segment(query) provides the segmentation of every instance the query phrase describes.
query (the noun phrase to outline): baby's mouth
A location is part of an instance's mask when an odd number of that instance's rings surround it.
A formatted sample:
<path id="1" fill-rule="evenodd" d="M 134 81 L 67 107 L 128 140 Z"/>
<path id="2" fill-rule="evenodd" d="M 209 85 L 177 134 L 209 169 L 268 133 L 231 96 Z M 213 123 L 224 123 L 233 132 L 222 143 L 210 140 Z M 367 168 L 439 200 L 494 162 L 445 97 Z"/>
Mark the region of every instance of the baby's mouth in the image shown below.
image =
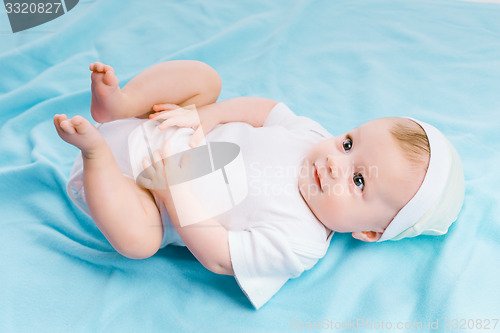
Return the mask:
<path id="1" fill-rule="evenodd" d="M 323 192 L 323 191 L 319 175 L 318 171 L 318 167 L 314 164 L 315 171 L 314 172 L 314 176 L 316 183 L 320 188 L 322 192 Z"/>

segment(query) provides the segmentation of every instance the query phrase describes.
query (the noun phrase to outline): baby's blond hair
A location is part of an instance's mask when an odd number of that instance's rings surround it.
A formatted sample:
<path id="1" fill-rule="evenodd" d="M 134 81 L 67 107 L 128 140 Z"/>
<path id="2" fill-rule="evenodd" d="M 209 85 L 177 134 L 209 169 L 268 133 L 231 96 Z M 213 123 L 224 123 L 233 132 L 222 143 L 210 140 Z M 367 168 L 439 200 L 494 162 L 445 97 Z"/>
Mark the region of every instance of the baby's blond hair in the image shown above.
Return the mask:
<path id="1" fill-rule="evenodd" d="M 410 119 L 400 118 L 391 129 L 391 134 L 398 144 L 406 158 L 411 162 L 412 166 L 419 168 L 423 167 L 423 168 L 427 169 L 430 157 L 430 147 L 428 138 L 423 128 L 416 122 Z"/>

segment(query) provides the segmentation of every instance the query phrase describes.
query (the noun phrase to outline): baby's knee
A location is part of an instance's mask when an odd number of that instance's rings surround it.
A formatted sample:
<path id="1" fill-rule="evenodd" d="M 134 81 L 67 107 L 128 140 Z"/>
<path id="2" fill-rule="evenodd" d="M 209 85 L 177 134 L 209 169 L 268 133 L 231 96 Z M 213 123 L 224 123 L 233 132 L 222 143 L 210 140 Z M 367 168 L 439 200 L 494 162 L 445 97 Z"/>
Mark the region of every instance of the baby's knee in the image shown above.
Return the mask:
<path id="1" fill-rule="evenodd" d="M 130 259 L 146 259 L 152 256 L 159 250 L 161 243 L 161 238 L 156 237 L 148 235 L 146 236 L 135 236 L 131 237 L 125 241 L 119 246 L 115 246 L 115 249 L 122 255 Z"/>

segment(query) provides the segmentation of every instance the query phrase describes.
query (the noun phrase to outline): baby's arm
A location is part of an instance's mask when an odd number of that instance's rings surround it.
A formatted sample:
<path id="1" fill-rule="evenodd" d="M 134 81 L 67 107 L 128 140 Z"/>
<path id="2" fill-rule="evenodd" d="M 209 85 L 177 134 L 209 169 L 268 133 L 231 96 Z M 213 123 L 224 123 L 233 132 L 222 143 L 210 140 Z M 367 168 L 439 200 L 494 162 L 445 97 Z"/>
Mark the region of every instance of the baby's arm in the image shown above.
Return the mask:
<path id="1" fill-rule="evenodd" d="M 194 110 L 176 110 L 178 106 L 170 104 L 155 105 L 154 111 L 167 110 L 164 112 L 160 112 L 150 115 L 152 120 L 166 119 L 158 128 L 162 130 L 170 126 L 189 127 L 196 129 L 190 141 L 190 146 L 195 148 L 203 138 L 203 135 L 209 133 L 213 128 L 219 124 L 234 122 L 244 122 L 256 127 L 261 127 L 265 122 L 270 112 L 277 103 L 276 101 L 267 98 L 251 97 L 240 97 L 198 107 Z"/>
<path id="2" fill-rule="evenodd" d="M 205 268 L 217 274 L 230 275 L 234 275 L 230 257 L 228 234 L 227 230 L 216 220 L 212 218 L 206 220 L 192 225 L 182 227 L 176 213 L 172 198 L 170 193 L 164 193 L 161 197 L 176 229 L 185 244 L 191 252 Z M 184 202 L 190 206 L 190 209 L 197 210 L 203 209 L 195 196 L 184 198 Z"/>
<path id="3" fill-rule="evenodd" d="M 192 225 L 181 227 L 176 214 L 168 214 L 172 217 L 173 223 L 182 240 L 192 253 L 205 268 L 217 274 L 230 275 L 234 275 L 231 262 L 230 256 L 228 234 L 227 230 L 216 220 L 212 218 L 206 220 Z M 169 213 L 175 210 L 171 197 L 163 199 Z M 194 196 L 189 202 L 191 209 L 196 210 L 202 209 Z"/>
<path id="4" fill-rule="evenodd" d="M 251 97 L 239 97 L 204 106 L 200 110 L 200 118 L 203 118 L 203 111 L 216 118 L 218 123 L 220 124 L 232 122 L 244 122 L 256 127 L 262 127 L 270 112 L 277 103 L 276 101 L 267 98 Z"/>
<path id="5" fill-rule="evenodd" d="M 244 122 L 256 127 L 262 127 L 270 112 L 277 103 L 276 101 L 270 99 L 257 97 L 240 97 L 202 106 L 197 106 L 196 111 L 199 116 L 199 121 L 202 125 L 206 133 L 218 124 L 233 122 Z M 181 112 L 174 110 L 180 106 L 169 104 L 155 105 L 155 111 L 162 111 L 166 110 L 166 112 L 160 112 L 150 115 L 150 118 L 154 120 L 163 119 L 169 119 L 165 123 L 159 126 L 160 129 L 164 129 L 170 126 L 190 127 L 194 127 L 195 122 L 188 112 Z"/>

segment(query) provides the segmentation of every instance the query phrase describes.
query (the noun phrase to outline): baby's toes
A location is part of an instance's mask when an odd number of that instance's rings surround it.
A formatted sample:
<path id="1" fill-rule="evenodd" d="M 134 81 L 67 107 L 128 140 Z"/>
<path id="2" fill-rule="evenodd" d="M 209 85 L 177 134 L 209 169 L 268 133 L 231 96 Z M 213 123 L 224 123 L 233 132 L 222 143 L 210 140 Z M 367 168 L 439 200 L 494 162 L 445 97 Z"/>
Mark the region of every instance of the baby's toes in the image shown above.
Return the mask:
<path id="1" fill-rule="evenodd" d="M 57 132 L 60 136 L 62 132 L 62 130 L 60 126 L 60 122 L 65 119 L 65 115 L 61 115 L 58 114 L 54 115 L 53 122 Z"/>
<path id="2" fill-rule="evenodd" d="M 67 134 L 75 134 L 76 132 L 76 131 L 71 121 L 72 120 L 65 119 L 60 122 L 59 125 L 63 132 Z"/>
<path id="3" fill-rule="evenodd" d="M 100 62 L 96 62 L 92 64 L 88 67 L 93 71 L 96 72 L 103 72 L 104 70 L 104 64 Z"/>
<path id="4" fill-rule="evenodd" d="M 93 84 L 95 84 L 101 81 L 104 75 L 103 73 L 98 73 L 100 72 L 93 71 L 91 74 L 91 80 Z"/>
<path id="5" fill-rule="evenodd" d="M 81 134 L 85 134 L 87 131 L 89 127 L 87 127 L 92 125 L 86 119 L 81 116 L 77 115 L 72 118 L 71 121 L 72 126 L 76 132 L 76 133 Z"/>
<path id="6" fill-rule="evenodd" d="M 111 70 L 106 72 L 103 78 L 103 83 L 109 86 L 114 86 L 118 85 L 118 79 L 115 75 L 113 71 L 114 70 Z"/>
<path id="7" fill-rule="evenodd" d="M 59 126 L 60 122 L 68 118 L 66 116 L 65 114 L 55 114 L 53 120 L 54 120 L 54 124 L 57 126 Z"/>

